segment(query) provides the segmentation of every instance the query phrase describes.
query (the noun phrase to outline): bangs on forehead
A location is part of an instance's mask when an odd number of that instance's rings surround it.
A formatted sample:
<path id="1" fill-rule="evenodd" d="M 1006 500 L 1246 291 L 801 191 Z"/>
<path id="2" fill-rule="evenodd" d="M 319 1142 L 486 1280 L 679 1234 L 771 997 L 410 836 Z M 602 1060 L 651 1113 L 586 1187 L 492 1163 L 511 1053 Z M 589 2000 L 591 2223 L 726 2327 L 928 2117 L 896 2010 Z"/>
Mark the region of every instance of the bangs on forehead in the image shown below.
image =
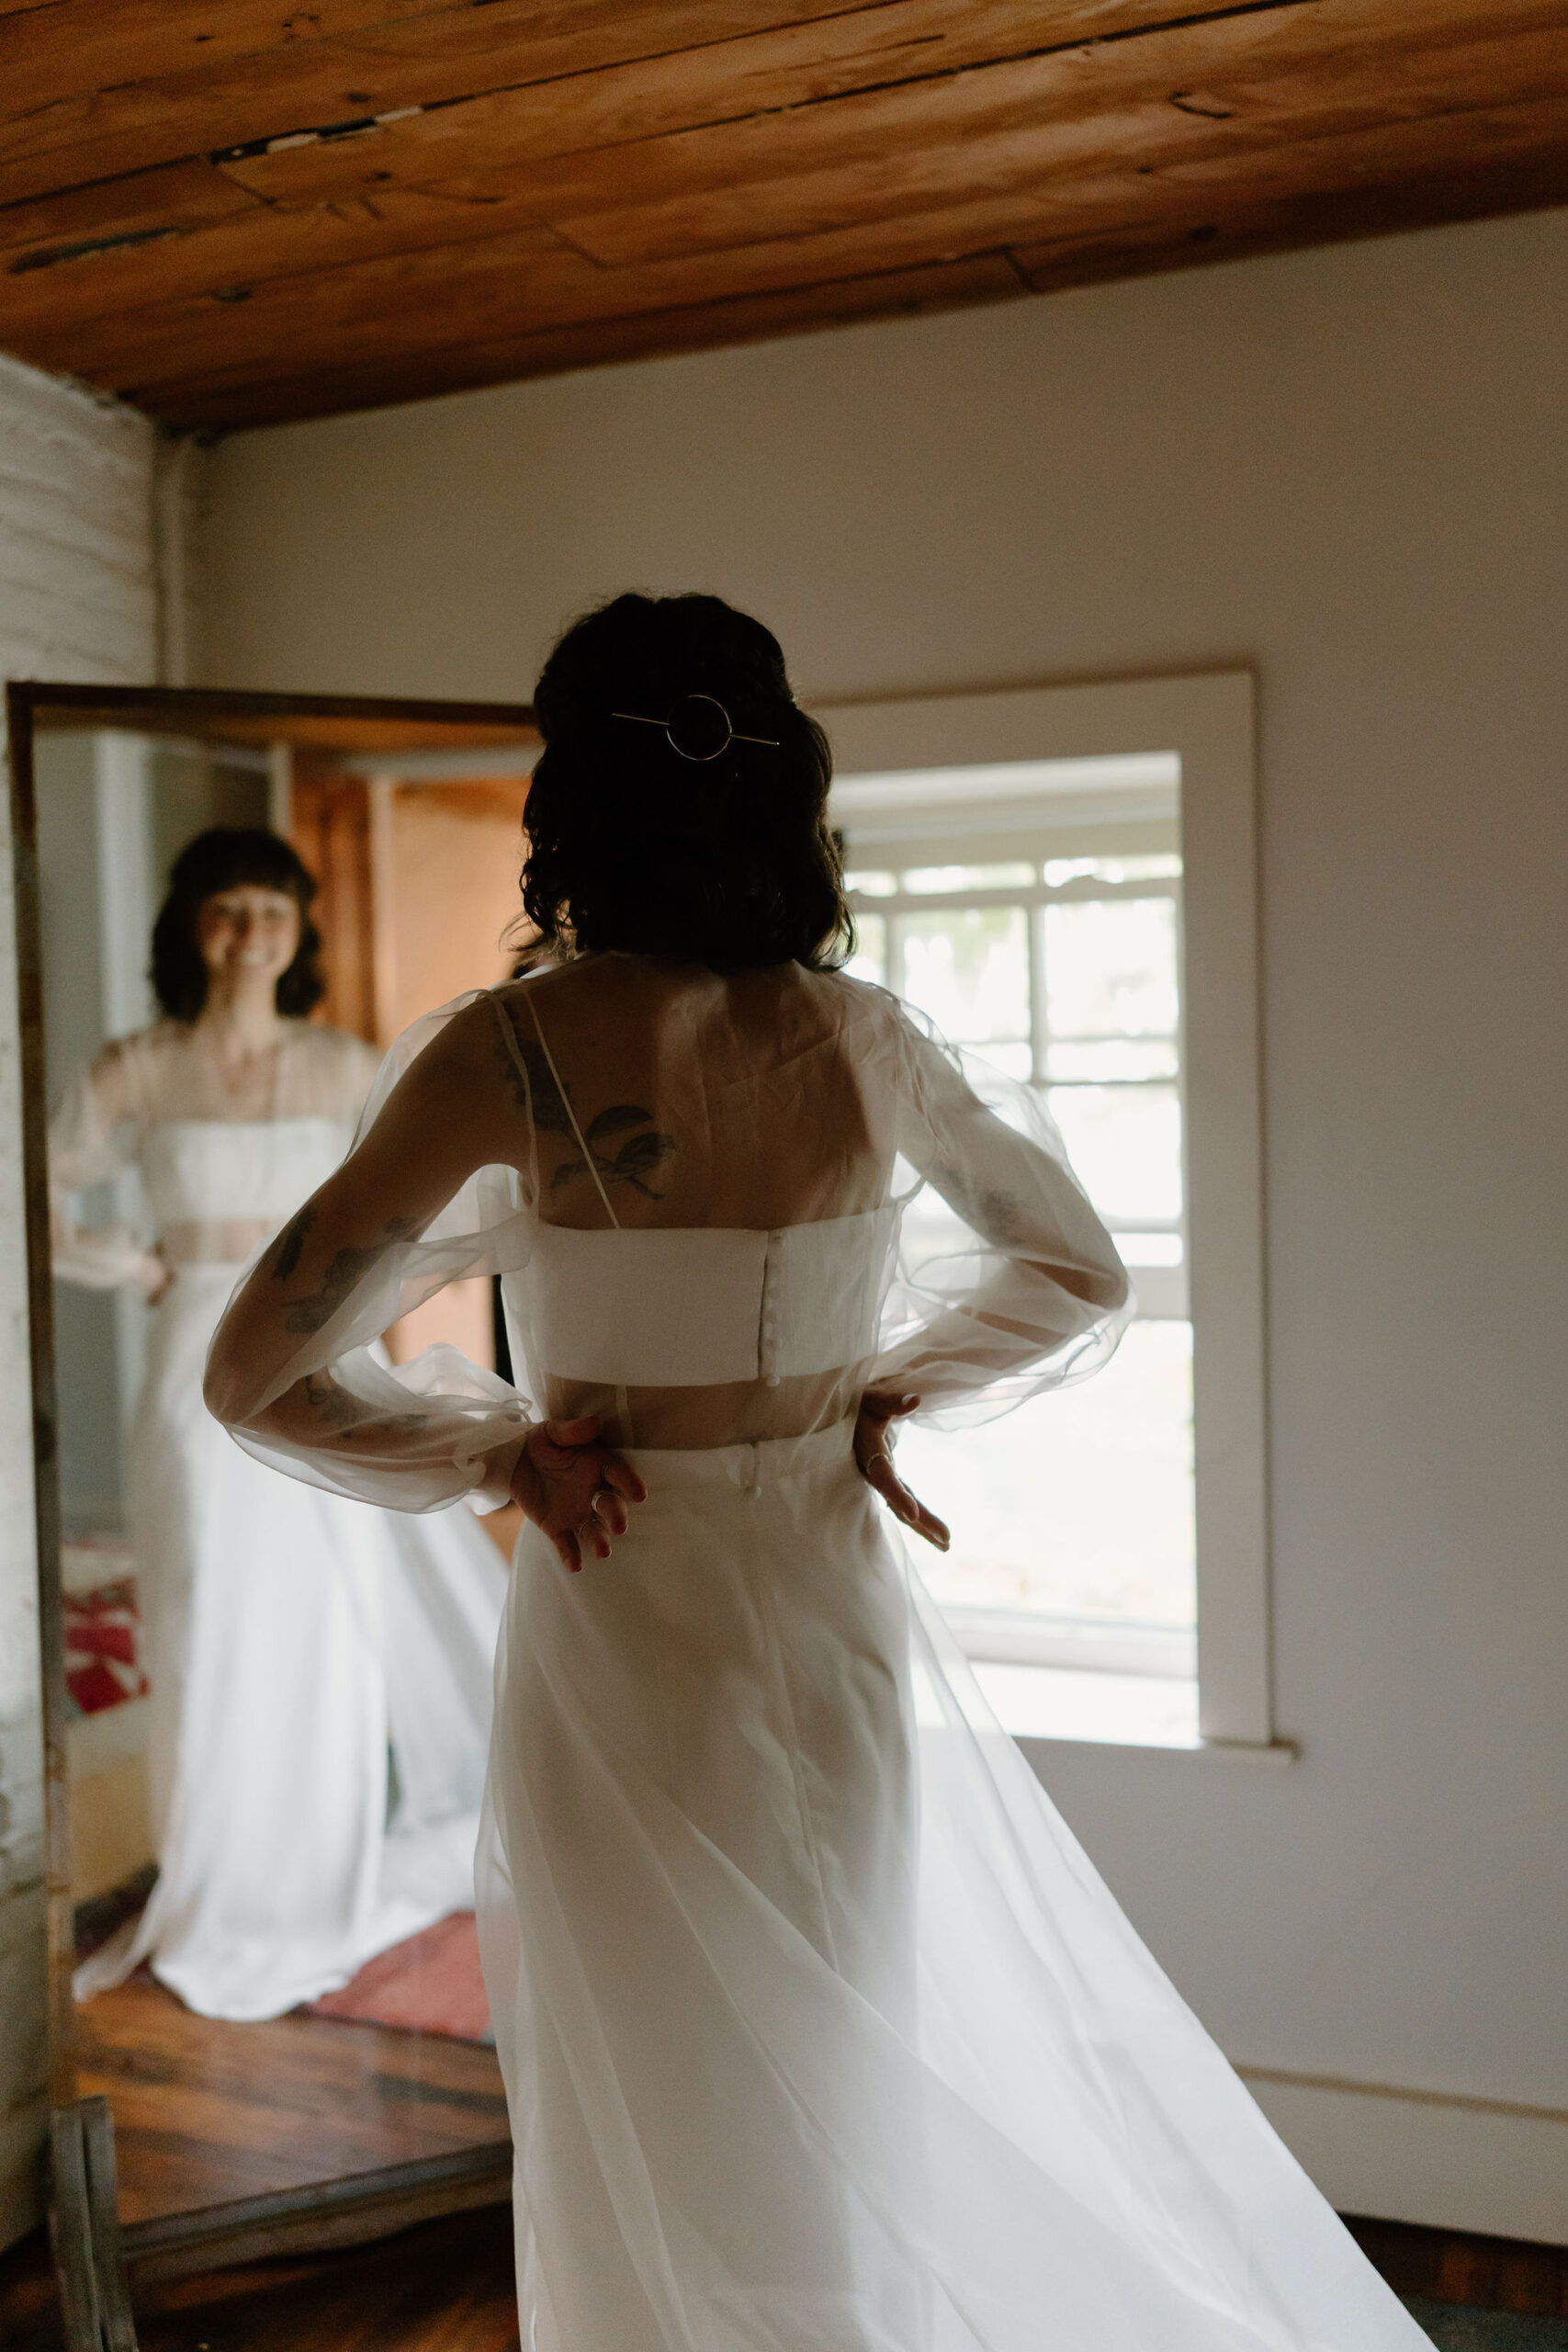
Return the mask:
<path id="1" fill-rule="evenodd" d="M 188 843 L 176 859 L 170 880 L 180 895 L 203 900 L 241 887 L 269 888 L 288 896 L 303 908 L 315 895 L 316 884 L 288 841 L 259 828 L 213 828 Z"/>
<path id="2" fill-rule="evenodd" d="M 169 889 L 188 907 L 230 889 L 272 889 L 285 892 L 303 909 L 315 898 L 315 881 L 289 841 L 259 826 L 213 826 L 182 848 L 169 875 Z"/>

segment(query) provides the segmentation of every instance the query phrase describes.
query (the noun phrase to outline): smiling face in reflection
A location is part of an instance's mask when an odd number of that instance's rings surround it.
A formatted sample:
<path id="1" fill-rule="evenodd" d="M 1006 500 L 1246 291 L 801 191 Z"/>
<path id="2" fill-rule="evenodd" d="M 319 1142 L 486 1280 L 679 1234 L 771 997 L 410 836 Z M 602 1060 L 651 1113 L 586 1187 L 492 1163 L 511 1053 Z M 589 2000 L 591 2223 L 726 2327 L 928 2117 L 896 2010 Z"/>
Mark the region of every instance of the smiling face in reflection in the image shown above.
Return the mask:
<path id="1" fill-rule="evenodd" d="M 299 904 L 291 893 L 254 884 L 238 884 L 201 901 L 197 927 L 200 956 L 211 979 L 248 989 L 276 982 L 290 967 L 299 947 L 302 920 Z"/>

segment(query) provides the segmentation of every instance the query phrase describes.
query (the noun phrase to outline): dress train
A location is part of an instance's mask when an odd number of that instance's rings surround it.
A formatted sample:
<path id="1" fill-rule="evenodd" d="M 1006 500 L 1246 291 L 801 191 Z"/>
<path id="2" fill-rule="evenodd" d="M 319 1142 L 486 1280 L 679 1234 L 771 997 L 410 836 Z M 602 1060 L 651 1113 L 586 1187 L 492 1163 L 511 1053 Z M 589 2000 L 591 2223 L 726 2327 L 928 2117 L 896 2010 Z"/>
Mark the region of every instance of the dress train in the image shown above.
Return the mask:
<path id="1" fill-rule="evenodd" d="M 985 1702 L 850 1457 L 848 1428 L 780 1443 L 633 1456 L 651 1492 L 611 1564 L 568 1579 L 543 1539 L 525 1529 L 498 1669 L 498 1725 L 479 1856 L 481 1949 L 516 2137 L 517 2254 L 525 2338 L 539 2352 L 1412 2352 L 1426 2340 L 1371 2267 L 1143 1946 Z"/>

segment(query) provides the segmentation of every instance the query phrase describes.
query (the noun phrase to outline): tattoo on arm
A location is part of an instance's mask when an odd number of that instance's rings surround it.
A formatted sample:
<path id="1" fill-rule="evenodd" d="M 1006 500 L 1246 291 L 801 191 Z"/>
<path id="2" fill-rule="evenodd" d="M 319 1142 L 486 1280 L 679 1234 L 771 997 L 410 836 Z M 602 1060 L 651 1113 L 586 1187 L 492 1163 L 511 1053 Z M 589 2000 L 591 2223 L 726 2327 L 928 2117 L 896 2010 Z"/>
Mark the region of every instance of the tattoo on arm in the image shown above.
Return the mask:
<path id="1" fill-rule="evenodd" d="M 330 1429 L 343 1430 L 350 1442 L 356 1438 L 373 1442 L 428 1428 L 429 1416 L 412 1410 L 406 1412 L 367 1411 L 364 1404 L 324 1370 L 306 1376 L 299 1385 L 305 1403 L 316 1419 Z"/>
<path id="2" fill-rule="evenodd" d="M 530 1114 L 536 1125 L 542 1132 L 570 1135 L 572 1123 L 566 1101 L 538 1042 L 515 1036 L 514 1043 L 523 1066 L 521 1069 L 502 1037 L 496 1036 L 496 1048 L 505 1070 L 515 1106 Z"/>
<path id="3" fill-rule="evenodd" d="M 273 1279 L 282 1283 L 289 1280 L 297 1271 L 307 1238 L 315 1222 L 317 1213 L 312 1204 L 307 1203 L 284 1229 L 276 1245 L 271 1272 Z"/>
<path id="4" fill-rule="evenodd" d="M 411 1237 L 418 1228 L 418 1220 L 400 1217 L 388 1221 L 382 1242 L 369 1247 L 348 1247 L 336 1250 L 326 1270 L 318 1291 L 292 1304 L 284 1316 L 284 1329 L 294 1334 L 314 1334 L 325 1326 L 379 1259 L 398 1242 Z"/>
<path id="5" fill-rule="evenodd" d="M 322 1372 L 307 1375 L 302 1384 L 304 1398 L 316 1419 L 332 1428 L 344 1428 L 355 1418 L 355 1407 L 349 1396 L 329 1374 Z"/>
<path id="6" fill-rule="evenodd" d="M 1004 1250 L 1021 1248 L 1028 1237 L 1020 1202 L 1015 1195 L 1002 1189 L 977 1187 L 964 1170 L 942 1166 L 930 1171 L 931 1184 L 984 1242 Z"/>

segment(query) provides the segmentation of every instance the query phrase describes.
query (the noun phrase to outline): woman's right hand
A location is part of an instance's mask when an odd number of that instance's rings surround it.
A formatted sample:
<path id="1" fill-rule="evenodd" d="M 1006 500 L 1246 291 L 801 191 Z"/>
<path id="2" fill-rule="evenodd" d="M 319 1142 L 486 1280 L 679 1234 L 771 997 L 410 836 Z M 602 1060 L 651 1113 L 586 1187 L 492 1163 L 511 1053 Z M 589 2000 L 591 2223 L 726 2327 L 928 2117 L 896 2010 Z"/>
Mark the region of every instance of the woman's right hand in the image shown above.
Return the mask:
<path id="1" fill-rule="evenodd" d="M 612 1537 L 626 1533 L 628 1522 L 627 1504 L 644 1502 L 648 1493 L 642 1479 L 616 1451 L 597 1442 L 604 1424 L 598 1417 L 548 1421 L 530 1430 L 519 1452 L 511 1482 L 511 1498 L 552 1543 L 569 1571 L 581 1571 L 584 1547 L 601 1560 L 610 1557 Z"/>
<path id="2" fill-rule="evenodd" d="M 863 1476 L 878 1493 L 897 1520 L 942 1552 L 950 1549 L 951 1536 L 947 1525 L 930 1510 L 897 1476 L 893 1464 L 894 1422 L 916 1409 L 920 1400 L 918 1395 L 892 1395 L 869 1389 L 863 1396 L 853 1436 L 854 1458 Z"/>
<path id="3" fill-rule="evenodd" d="M 166 1295 L 174 1280 L 174 1271 L 161 1252 L 155 1250 L 144 1258 L 141 1274 L 141 1283 L 149 1306 L 158 1306 Z"/>

